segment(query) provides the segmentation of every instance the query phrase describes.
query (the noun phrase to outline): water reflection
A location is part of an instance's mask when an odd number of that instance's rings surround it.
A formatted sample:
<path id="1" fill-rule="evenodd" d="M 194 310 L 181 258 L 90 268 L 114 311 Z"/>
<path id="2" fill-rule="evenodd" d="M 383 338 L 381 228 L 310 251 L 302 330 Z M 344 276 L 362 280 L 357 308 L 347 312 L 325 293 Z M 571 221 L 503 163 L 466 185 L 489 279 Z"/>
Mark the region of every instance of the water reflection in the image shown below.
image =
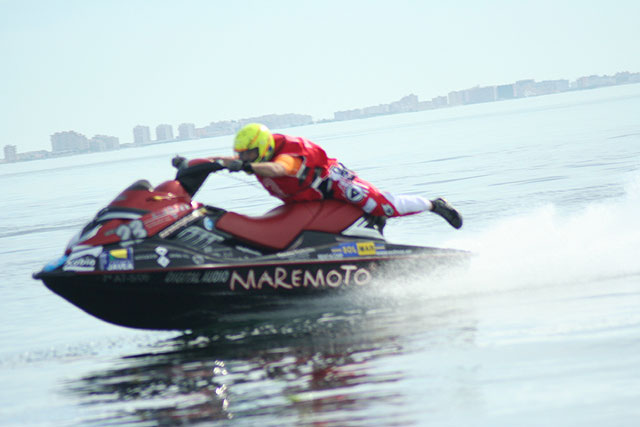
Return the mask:
<path id="1" fill-rule="evenodd" d="M 396 385 L 403 377 L 401 366 L 387 362 L 405 351 L 403 344 L 407 334 L 415 331 L 415 313 L 407 312 L 400 316 L 396 307 L 376 304 L 376 308 L 348 308 L 327 312 L 325 303 L 317 302 L 294 306 L 274 313 L 256 313 L 250 318 L 226 318 L 212 330 L 185 334 L 157 344 L 147 353 L 131 355 L 118 360 L 112 369 L 91 374 L 69 384 L 68 388 L 95 416 L 83 422 L 99 424 L 124 423 L 162 425 L 219 421 L 233 419 L 262 424 L 277 422 L 341 424 L 379 402 L 391 402 L 403 399 L 402 387 Z M 455 332 L 464 335 L 472 334 L 466 327 Z"/>

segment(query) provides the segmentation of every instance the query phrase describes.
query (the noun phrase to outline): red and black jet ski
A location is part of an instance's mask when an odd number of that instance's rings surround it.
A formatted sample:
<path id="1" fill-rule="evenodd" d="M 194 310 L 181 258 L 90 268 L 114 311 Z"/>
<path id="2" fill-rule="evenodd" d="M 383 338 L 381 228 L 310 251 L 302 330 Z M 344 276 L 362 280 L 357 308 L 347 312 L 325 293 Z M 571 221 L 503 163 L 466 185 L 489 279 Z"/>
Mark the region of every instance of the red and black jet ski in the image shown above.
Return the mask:
<path id="1" fill-rule="evenodd" d="M 373 227 L 360 209 L 345 203 L 332 200 L 282 205 L 259 217 L 249 217 L 196 202 L 192 198 L 209 174 L 225 168 L 220 163 L 198 159 L 182 163 L 175 178 L 153 188 L 147 180 L 137 181 L 122 192 L 72 239 L 63 256 L 45 266 L 34 278 L 42 280 L 49 289 L 95 317 L 122 326 L 149 329 L 192 329 L 206 327 L 222 314 L 259 306 L 277 305 L 280 298 L 342 292 L 367 285 L 384 270 L 379 267 L 391 261 L 412 260 L 412 264 L 422 266 L 460 261 L 468 256 L 465 251 L 393 244 L 384 240 L 379 224 Z"/>

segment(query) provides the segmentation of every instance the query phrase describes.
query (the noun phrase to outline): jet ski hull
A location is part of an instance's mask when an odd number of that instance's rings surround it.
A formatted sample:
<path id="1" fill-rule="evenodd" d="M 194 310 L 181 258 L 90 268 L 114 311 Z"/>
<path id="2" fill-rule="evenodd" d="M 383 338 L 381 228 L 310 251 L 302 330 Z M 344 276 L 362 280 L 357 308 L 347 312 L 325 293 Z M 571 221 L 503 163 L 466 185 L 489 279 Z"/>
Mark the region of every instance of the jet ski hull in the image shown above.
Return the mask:
<path id="1" fill-rule="evenodd" d="M 468 256 L 467 252 L 432 248 L 417 248 L 422 252 L 400 258 L 396 257 L 359 258 L 351 260 L 307 261 L 298 260 L 245 264 L 202 265 L 184 268 L 119 271 L 67 272 L 63 271 L 41 272 L 35 275 L 52 291 L 88 313 L 109 323 L 133 328 L 167 330 L 199 329 L 213 326 L 218 319 L 226 314 L 274 309 L 297 298 L 314 297 L 321 295 L 335 295 L 372 290 L 374 281 L 393 277 L 384 267 L 394 262 L 394 272 L 413 270 L 426 271 L 436 266 L 450 265 L 464 261 Z"/>

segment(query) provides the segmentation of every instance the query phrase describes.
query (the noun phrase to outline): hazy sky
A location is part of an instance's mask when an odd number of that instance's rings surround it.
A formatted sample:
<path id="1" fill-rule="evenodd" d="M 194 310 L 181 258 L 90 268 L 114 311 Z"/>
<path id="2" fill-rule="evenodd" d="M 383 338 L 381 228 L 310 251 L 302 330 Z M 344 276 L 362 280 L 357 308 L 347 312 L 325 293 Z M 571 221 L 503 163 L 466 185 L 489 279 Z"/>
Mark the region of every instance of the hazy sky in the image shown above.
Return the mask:
<path id="1" fill-rule="evenodd" d="M 16 144 L 19 152 L 51 148 L 49 136 L 57 131 L 74 130 L 86 135 L 105 134 L 119 137 L 121 143 L 132 142 L 132 128 L 138 124 L 151 126 L 153 136 L 156 124 L 191 122 L 200 127 L 212 122 L 275 113 L 311 114 L 315 119 L 330 118 L 335 111 L 391 102 L 413 92 L 422 100 L 475 86 L 508 83 L 529 77 L 538 80 L 565 78 L 571 80 L 590 74 L 612 74 L 619 71 L 640 72 L 640 1 L 547 0 L 525 1 L 430 1 L 271 0 L 267 1 L 161 0 L 0 0 L 0 145 Z"/>

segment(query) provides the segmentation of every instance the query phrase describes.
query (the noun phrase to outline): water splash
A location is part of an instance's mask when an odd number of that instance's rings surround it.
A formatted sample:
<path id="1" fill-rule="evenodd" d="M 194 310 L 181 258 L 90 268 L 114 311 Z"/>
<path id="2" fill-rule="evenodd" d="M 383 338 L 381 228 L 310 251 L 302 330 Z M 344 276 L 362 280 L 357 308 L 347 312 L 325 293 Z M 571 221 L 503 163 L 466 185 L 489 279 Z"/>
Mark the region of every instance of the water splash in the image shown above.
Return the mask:
<path id="1" fill-rule="evenodd" d="M 447 242 L 447 246 L 467 248 L 476 254 L 466 272 L 456 274 L 457 281 L 473 285 L 482 285 L 484 289 L 509 289 L 536 286 L 547 286 L 568 283 L 590 282 L 610 278 L 622 277 L 640 274 L 640 265 L 637 255 L 640 251 L 640 176 L 626 186 L 625 196 L 619 199 L 592 203 L 582 210 L 568 214 L 549 204 L 520 216 L 504 219 L 485 230 L 468 238 Z"/>

